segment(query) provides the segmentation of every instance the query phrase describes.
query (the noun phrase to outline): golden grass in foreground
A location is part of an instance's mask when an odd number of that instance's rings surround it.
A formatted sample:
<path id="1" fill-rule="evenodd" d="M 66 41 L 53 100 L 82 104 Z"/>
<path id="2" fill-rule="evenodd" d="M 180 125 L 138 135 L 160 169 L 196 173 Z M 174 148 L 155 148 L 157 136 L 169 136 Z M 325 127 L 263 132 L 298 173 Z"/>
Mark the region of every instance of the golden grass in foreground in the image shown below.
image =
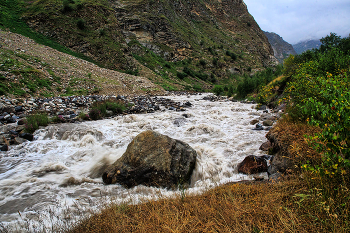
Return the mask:
<path id="1" fill-rule="evenodd" d="M 326 183 L 321 177 L 317 177 L 313 174 L 304 172 L 301 176 L 297 175 L 276 183 L 246 183 L 228 184 L 209 191 L 201 195 L 151 201 L 140 205 L 116 205 L 108 207 L 100 213 L 93 216 L 77 224 L 71 233 L 88 232 L 248 232 L 252 233 L 265 232 L 350 232 L 349 208 L 350 210 L 349 190 L 350 186 L 346 182 L 336 185 Z M 286 147 L 288 155 L 295 160 L 295 164 L 302 162 L 305 158 L 318 160 L 320 156 L 309 148 L 303 135 L 315 133 L 314 129 L 287 121 L 280 121 L 275 132 L 279 131 L 283 135 L 280 139 L 280 143 Z"/>
<path id="2" fill-rule="evenodd" d="M 309 232 L 313 231 L 313 226 L 300 217 L 296 211 L 292 209 L 293 203 L 290 203 L 291 195 L 302 192 L 304 188 L 298 180 L 290 180 L 282 183 L 269 183 L 231 184 L 216 188 L 202 195 L 182 198 L 166 199 L 158 201 L 153 201 L 138 205 L 132 205 L 112 206 L 84 221 L 70 232 Z"/>

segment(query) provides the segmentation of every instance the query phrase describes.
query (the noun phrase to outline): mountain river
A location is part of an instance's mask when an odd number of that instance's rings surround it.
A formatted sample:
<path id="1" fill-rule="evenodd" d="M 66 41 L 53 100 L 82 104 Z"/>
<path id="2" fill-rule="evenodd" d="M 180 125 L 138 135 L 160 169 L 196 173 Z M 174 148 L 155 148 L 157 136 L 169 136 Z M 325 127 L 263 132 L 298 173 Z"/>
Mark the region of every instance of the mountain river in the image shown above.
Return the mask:
<path id="1" fill-rule="evenodd" d="M 3 226 L 10 232 L 30 232 L 53 231 L 63 225 L 76 221 L 89 214 L 97 211 L 110 202 L 135 204 L 145 200 L 170 197 L 184 192 L 188 195 L 199 194 L 218 185 L 230 182 L 253 179 L 252 176 L 238 174 L 236 165 L 248 155 L 261 155 L 265 153 L 258 149 L 265 140 L 266 131 L 251 130 L 256 126 L 250 125 L 251 120 L 259 118 L 262 112 L 254 109 L 255 105 L 229 101 L 225 100 L 213 102 L 201 99 L 206 95 L 195 95 L 191 96 L 171 96 L 167 97 L 179 102 L 191 102 L 192 106 L 184 112 L 166 110 L 145 114 L 119 116 L 109 119 L 71 124 L 63 124 L 51 125 L 35 132 L 35 141 L 12 147 L 8 152 L 0 152 L 0 233 Z M 117 184 L 113 185 L 104 185 L 101 176 L 104 168 L 122 156 L 127 146 L 134 137 L 145 130 L 152 130 L 186 142 L 198 152 L 196 165 L 189 188 L 185 190 L 169 190 L 161 188 L 147 187 L 141 185 L 130 189 L 125 188 Z"/>

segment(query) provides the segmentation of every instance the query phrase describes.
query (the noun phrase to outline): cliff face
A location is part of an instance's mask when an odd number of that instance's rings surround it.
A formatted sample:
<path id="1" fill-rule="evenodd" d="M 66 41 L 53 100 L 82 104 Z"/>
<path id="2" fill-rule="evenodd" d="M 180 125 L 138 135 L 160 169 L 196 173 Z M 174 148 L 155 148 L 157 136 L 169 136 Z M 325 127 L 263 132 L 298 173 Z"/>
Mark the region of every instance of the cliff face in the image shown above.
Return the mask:
<path id="1" fill-rule="evenodd" d="M 200 84 L 204 86 L 219 82 L 235 73 L 243 73 L 248 70 L 274 65 L 273 51 L 266 37 L 248 11 L 245 3 L 241 0 L 141 0 L 69 0 L 59 1 L 49 0 L 45 1 L 26 2 L 24 17 L 30 27 L 43 34 L 74 50 L 92 58 L 108 68 L 120 70 L 135 74 L 146 76 L 156 82 L 160 83 L 164 82 L 174 84 L 179 89 L 184 88 L 188 85 Z M 195 72 L 187 74 L 188 80 L 178 79 L 178 73 L 183 71 L 186 66 Z"/>
<path id="2" fill-rule="evenodd" d="M 294 49 L 292 45 L 285 41 L 284 41 L 282 37 L 275 33 L 271 32 L 264 32 L 268 39 L 272 47 L 274 52 L 274 56 L 277 58 L 280 63 L 283 63 L 283 60 L 289 56 L 290 54 L 295 55 L 297 54 Z"/>

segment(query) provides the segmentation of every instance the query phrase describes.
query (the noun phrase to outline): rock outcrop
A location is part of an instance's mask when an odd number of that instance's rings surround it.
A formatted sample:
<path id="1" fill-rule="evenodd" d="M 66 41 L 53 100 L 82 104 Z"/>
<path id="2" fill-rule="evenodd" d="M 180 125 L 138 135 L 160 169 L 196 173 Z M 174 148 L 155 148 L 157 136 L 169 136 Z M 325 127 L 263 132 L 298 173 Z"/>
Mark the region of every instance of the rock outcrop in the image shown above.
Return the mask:
<path id="1" fill-rule="evenodd" d="M 282 37 L 275 33 L 271 32 L 264 32 L 268 39 L 272 47 L 274 52 L 274 56 L 276 57 L 279 62 L 283 64 L 283 60 L 289 56 L 290 55 L 295 55 L 297 54 L 292 45 L 285 41 L 284 41 Z"/>
<path id="2" fill-rule="evenodd" d="M 105 184 L 111 184 L 118 183 L 129 188 L 141 184 L 149 186 L 172 188 L 178 187 L 176 185 L 189 183 L 195 165 L 197 153 L 188 144 L 153 131 L 145 131 L 136 136 L 132 142 L 128 146 L 126 151 L 120 159 L 106 169 L 102 177 Z"/>

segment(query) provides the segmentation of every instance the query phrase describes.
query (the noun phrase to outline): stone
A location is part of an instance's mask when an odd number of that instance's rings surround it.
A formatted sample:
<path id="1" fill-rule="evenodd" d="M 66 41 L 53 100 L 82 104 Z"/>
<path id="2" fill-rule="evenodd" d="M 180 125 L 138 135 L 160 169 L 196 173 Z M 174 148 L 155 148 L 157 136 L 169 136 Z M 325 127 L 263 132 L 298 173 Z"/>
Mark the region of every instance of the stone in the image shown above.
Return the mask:
<path id="1" fill-rule="evenodd" d="M 254 174 L 263 172 L 267 172 L 268 168 L 266 160 L 264 156 L 259 156 L 249 155 L 240 163 L 238 165 L 238 171 L 239 173 L 250 174 Z"/>
<path id="2" fill-rule="evenodd" d="M 149 130 L 141 133 L 135 137 L 133 141 L 128 146 L 126 151 L 121 158 L 117 160 L 114 164 L 110 165 L 102 175 L 103 182 L 106 184 L 111 184 L 118 183 L 128 188 L 142 184 L 147 186 L 151 186 L 171 188 L 175 188 L 181 184 L 189 184 L 192 173 L 195 166 L 197 153 L 188 144 L 153 131 Z"/>
<path id="3" fill-rule="evenodd" d="M 260 106 L 258 110 L 266 110 L 267 108 L 267 106 L 265 105 L 261 105 L 263 106 Z"/>
<path id="4" fill-rule="evenodd" d="M 23 107 L 21 106 L 16 106 L 15 108 L 15 112 L 22 112 L 23 111 Z"/>
<path id="5" fill-rule="evenodd" d="M 268 141 L 264 143 L 259 147 L 259 150 L 266 151 L 270 151 L 268 150 L 273 148 L 273 147 L 270 141 Z"/>
<path id="6" fill-rule="evenodd" d="M 29 141 L 33 141 L 34 140 L 34 136 L 32 134 L 28 133 L 22 133 L 18 135 L 20 136 L 18 137 L 23 138 Z"/>
<path id="7" fill-rule="evenodd" d="M 257 119 L 255 119 L 251 121 L 250 122 L 251 125 L 255 125 L 255 124 L 259 123 L 259 120 Z"/>
<path id="8" fill-rule="evenodd" d="M 283 174 L 284 173 L 294 165 L 292 160 L 289 158 L 285 156 L 284 157 L 280 151 L 273 156 L 271 160 L 270 165 L 267 172 L 268 172 L 269 176 L 278 172 Z"/>
<path id="9" fill-rule="evenodd" d="M 3 145 L 0 146 L 0 151 L 8 151 L 8 149 L 9 149 L 7 144 Z"/>
<path id="10" fill-rule="evenodd" d="M 264 122 L 263 120 L 263 125 L 266 126 L 272 126 L 273 125 L 273 121 L 271 120 L 265 120 Z"/>
<path id="11" fill-rule="evenodd" d="M 257 125 L 256 123 L 256 127 L 252 130 L 264 130 L 264 129 L 262 125 L 258 123 Z"/>

